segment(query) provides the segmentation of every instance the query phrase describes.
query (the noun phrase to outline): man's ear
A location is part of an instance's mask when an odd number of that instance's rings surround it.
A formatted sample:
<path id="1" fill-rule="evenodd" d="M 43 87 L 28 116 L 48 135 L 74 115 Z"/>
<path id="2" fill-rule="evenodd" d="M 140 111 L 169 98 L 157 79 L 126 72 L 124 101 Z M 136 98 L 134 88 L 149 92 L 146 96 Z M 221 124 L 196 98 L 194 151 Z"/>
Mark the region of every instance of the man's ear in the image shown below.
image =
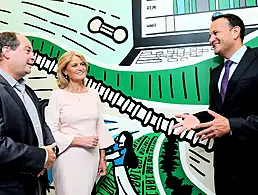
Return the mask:
<path id="1" fill-rule="evenodd" d="M 2 57 L 8 59 L 10 59 L 11 55 L 11 51 L 12 51 L 10 47 L 6 46 L 3 46 L 2 49 Z"/>
<path id="2" fill-rule="evenodd" d="M 241 29 L 239 26 L 234 26 L 232 29 L 234 39 L 236 39 L 240 37 L 240 33 Z"/>

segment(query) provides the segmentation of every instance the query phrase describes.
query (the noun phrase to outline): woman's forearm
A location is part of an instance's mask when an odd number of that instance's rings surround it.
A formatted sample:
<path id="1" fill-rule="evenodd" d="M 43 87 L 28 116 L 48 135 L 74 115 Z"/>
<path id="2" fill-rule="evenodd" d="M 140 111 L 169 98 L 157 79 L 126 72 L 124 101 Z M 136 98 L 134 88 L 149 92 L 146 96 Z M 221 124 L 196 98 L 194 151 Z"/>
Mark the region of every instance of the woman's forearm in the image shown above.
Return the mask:
<path id="1" fill-rule="evenodd" d="M 74 137 L 74 138 L 71 144 L 70 143 L 70 147 L 81 147 L 82 145 L 82 138 L 80 137 Z"/>
<path id="2" fill-rule="evenodd" d="M 106 156 L 105 149 L 100 149 L 100 160 L 105 161 L 106 161 Z"/>

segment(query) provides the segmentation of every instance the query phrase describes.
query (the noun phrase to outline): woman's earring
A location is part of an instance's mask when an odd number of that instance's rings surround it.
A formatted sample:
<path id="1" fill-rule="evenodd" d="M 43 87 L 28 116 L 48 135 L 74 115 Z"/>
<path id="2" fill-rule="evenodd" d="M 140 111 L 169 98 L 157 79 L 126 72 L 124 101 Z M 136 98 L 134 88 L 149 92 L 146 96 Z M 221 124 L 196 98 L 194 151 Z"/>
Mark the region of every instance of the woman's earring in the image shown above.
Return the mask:
<path id="1" fill-rule="evenodd" d="M 67 75 L 65 75 L 66 80 L 69 81 L 69 76 Z"/>

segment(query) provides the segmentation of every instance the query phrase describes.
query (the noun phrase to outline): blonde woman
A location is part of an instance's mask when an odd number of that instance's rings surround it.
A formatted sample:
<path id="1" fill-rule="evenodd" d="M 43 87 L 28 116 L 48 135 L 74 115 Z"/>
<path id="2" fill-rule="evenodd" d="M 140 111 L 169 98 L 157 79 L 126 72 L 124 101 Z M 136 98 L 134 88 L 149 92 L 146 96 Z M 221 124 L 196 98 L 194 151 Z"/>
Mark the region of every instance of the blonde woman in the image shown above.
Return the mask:
<path id="1" fill-rule="evenodd" d="M 68 51 L 61 56 L 58 62 L 57 74 L 59 90 L 54 91 L 51 96 L 48 107 L 46 109 L 46 120 L 51 129 L 57 144 L 59 147 L 59 155 L 53 167 L 53 177 L 56 190 L 56 195 L 87 195 L 91 194 L 97 175 L 105 175 L 107 170 L 105 152 L 104 148 L 108 147 L 114 143 L 112 137 L 104 123 L 102 116 L 100 106 L 101 106 L 98 93 L 94 90 L 86 87 L 84 83 L 88 65 L 83 55 L 73 51 Z"/>

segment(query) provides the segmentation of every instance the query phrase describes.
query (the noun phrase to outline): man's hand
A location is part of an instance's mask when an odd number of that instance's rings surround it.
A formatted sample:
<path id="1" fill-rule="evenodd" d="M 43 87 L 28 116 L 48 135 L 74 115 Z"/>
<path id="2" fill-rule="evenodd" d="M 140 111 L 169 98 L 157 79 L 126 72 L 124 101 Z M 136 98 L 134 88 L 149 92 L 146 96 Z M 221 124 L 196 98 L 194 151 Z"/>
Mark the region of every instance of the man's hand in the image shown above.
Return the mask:
<path id="1" fill-rule="evenodd" d="M 54 151 L 53 150 L 53 149 L 56 145 L 56 143 L 53 143 L 53 144 L 46 146 L 42 146 L 42 148 L 46 149 L 46 150 L 48 153 L 48 159 L 46 163 L 45 164 L 44 168 L 48 170 L 49 170 L 55 161 L 56 160 L 56 156 Z"/>
<path id="2" fill-rule="evenodd" d="M 230 132 L 230 125 L 228 119 L 210 110 L 208 110 L 208 113 L 215 118 L 214 119 L 214 120 L 209 122 L 203 123 L 196 125 L 194 129 L 205 128 L 207 129 L 205 129 L 196 134 L 196 136 L 201 137 L 200 140 L 204 140 L 206 139 L 220 137 Z"/>
<path id="3" fill-rule="evenodd" d="M 175 134 L 175 135 L 179 135 L 180 134 L 184 131 L 186 130 L 190 130 L 196 127 L 196 125 L 200 124 L 200 122 L 198 118 L 191 114 L 179 114 L 175 115 L 176 117 L 177 118 L 182 118 L 183 120 L 179 123 L 175 124 L 177 125 L 172 126 L 172 129 L 179 128 Z"/>
<path id="4" fill-rule="evenodd" d="M 101 177 L 102 176 L 106 175 L 107 167 L 106 162 L 107 161 L 101 158 L 99 162 L 98 173 Z"/>
<path id="5" fill-rule="evenodd" d="M 96 147 L 98 144 L 99 139 L 98 136 L 87 136 L 89 137 L 85 137 L 81 138 L 81 144 L 83 147 L 91 149 Z"/>
<path id="6" fill-rule="evenodd" d="M 56 155 L 54 151 L 53 152 L 53 148 L 57 147 L 56 146 L 56 143 L 53 143 L 53 144 L 46 146 L 44 146 L 40 147 L 46 150 L 48 154 L 48 158 L 46 164 L 45 162 L 44 168 L 38 175 L 38 177 L 42 176 L 45 172 L 45 171 L 50 169 L 55 161 L 56 159 Z"/>

